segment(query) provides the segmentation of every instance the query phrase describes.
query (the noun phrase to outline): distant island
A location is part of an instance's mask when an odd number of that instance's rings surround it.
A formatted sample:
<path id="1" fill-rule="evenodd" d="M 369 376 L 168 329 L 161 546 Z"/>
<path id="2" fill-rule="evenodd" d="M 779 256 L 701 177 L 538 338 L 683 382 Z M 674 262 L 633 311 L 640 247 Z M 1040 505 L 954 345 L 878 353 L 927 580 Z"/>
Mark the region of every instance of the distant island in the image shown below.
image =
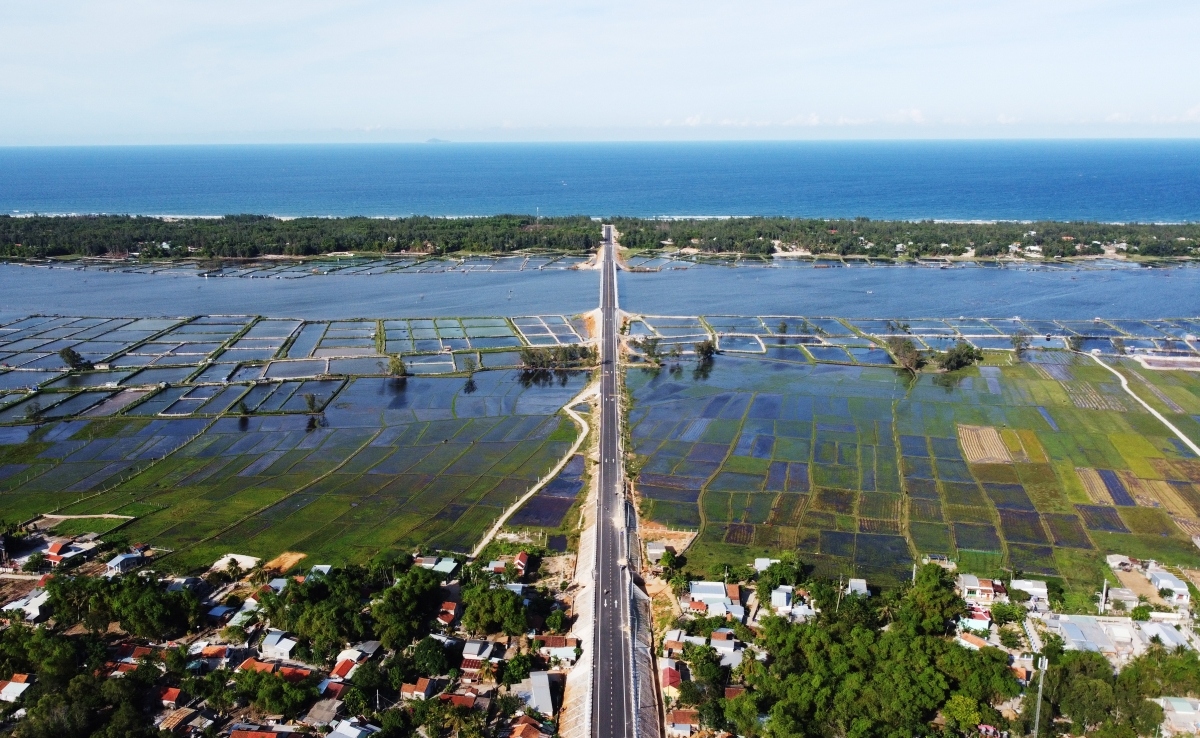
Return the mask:
<path id="1" fill-rule="evenodd" d="M 597 222 L 588 216 L 544 217 L 512 215 L 460 218 L 417 216 L 402 218 L 281 218 L 257 215 L 193 218 L 93 215 L 89 216 L 0 216 L 0 257 L 19 259 L 135 255 L 143 259 L 196 258 L 253 258 L 272 255 L 303 257 L 346 252 L 384 254 L 504 253 L 518 251 L 592 252 L 600 241 Z M 745 217 L 714 219 L 614 219 L 622 248 L 637 251 L 684 252 L 700 256 L 745 255 L 767 258 L 826 254 L 885 260 L 907 260 L 927 257 L 988 259 L 1010 255 L 1041 259 L 1110 256 L 1156 259 L 1200 256 L 1200 224 L 1119 224 L 1088 222 L 959 222 Z"/>

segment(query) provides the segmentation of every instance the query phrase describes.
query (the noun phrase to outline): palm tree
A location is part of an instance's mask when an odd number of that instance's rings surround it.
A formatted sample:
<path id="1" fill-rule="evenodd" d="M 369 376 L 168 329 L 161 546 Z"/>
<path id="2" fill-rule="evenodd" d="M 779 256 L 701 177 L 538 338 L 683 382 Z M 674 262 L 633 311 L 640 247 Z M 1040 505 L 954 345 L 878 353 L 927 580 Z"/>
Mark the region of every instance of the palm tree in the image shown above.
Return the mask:
<path id="1" fill-rule="evenodd" d="M 479 677 L 482 682 L 487 682 L 494 681 L 496 668 L 494 664 L 489 660 L 482 664 L 479 670 Z"/>

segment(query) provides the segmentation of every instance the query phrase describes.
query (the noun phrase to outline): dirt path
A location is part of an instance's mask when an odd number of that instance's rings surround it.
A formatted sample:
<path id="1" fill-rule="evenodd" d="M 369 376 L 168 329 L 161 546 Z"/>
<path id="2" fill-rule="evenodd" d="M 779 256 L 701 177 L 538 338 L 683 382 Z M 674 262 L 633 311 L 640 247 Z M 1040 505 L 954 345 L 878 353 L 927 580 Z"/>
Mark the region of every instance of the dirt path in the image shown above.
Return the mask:
<path id="1" fill-rule="evenodd" d="M 599 384 L 594 384 L 589 386 L 566 404 L 564 411 L 580 426 L 580 433 L 572 446 L 556 466 L 542 479 L 524 495 L 509 506 L 469 555 L 473 558 L 477 557 L 494 538 L 509 518 L 514 513 L 548 483 L 553 480 L 562 469 L 578 451 L 590 433 L 590 427 L 586 420 L 572 409 L 574 405 L 599 391 Z"/>

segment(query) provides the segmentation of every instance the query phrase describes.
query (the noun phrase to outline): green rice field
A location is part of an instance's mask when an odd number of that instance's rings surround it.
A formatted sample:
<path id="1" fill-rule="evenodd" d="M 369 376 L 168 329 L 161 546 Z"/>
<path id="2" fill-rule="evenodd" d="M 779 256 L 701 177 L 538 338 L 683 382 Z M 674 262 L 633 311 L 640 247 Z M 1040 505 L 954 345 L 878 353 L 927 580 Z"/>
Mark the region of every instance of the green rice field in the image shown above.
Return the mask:
<path id="1" fill-rule="evenodd" d="M 705 372 L 683 364 L 680 371 L 628 369 L 630 447 L 641 512 L 648 525 L 699 531 L 687 557 L 704 571 L 710 563 L 748 562 L 755 557 L 791 549 L 822 571 L 860 575 L 881 584 L 904 577 L 923 554 L 946 554 L 970 571 L 986 573 L 1008 568 L 1034 575 L 1060 577 L 1078 593 L 1099 585 L 1105 553 L 1120 553 L 1181 565 L 1200 566 L 1200 551 L 1190 538 L 1200 534 L 1200 459 L 1121 389 L 1116 377 L 1091 358 L 1063 350 L 1033 350 L 1016 362 L 1011 351 L 990 351 L 983 364 L 951 374 L 922 373 L 915 379 L 895 368 L 780 359 L 768 352 L 725 352 Z M 1200 377 L 1195 372 L 1147 370 L 1131 358 L 1105 357 L 1129 378 L 1132 387 L 1194 440 L 1200 440 Z M 724 325 L 745 335 L 762 335 L 767 322 L 738 324 L 729 318 Z"/>
<path id="2" fill-rule="evenodd" d="M 120 527 L 121 535 L 168 551 L 165 566 L 182 571 L 205 567 L 227 551 L 270 558 L 284 551 L 300 551 L 326 562 L 363 561 L 381 551 L 411 551 L 417 547 L 464 552 L 470 550 L 501 513 L 565 457 L 579 431 L 562 409 L 589 381 L 588 371 L 533 374 L 515 369 L 518 347 L 581 342 L 582 323 L 560 316 L 311 322 L 208 316 L 192 319 L 122 321 L 31 317 L 0 328 L 0 348 L 29 352 L 37 367 L 0 372 L 13 391 L 0 396 L 0 520 L 25 521 L 44 513 L 71 515 L 120 514 L 135 518 Z M 66 346 L 106 368 L 66 374 L 56 350 Z M 403 355 L 415 376 L 388 378 L 385 352 Z M 482 369 L 470 376 L 427 376 L 463 371 L 462 358 L 473 355 Z M 66 521 L 64 532 L 96 526 L 95 522 Z"/>

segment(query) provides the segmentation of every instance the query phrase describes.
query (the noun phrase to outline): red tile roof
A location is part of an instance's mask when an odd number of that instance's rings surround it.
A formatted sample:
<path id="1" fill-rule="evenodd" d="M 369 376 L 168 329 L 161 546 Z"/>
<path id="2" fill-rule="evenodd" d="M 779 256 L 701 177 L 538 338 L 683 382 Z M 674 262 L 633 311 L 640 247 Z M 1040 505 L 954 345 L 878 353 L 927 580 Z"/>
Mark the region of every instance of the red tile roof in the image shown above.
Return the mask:
<path id="1" fill-rule="evenodd" d="M 346 684 L 342 682 L 329 682 L 326 687 L 323 693 L 337 698 L 341 696 L 342 692 L 346 689 Z"/>
<path id="2" fill-rule="evenodd" d="M 181 692 L 180 688 L 169 688 L 165 687 L 159 690 L 159 699 L 165 703 L 174 703 L 179 700 Z"/>
<path id="3" fill-rule="evenodd" d="M 543 643 L 543 647 L 552 648 L 573 647 L 578 645 L 578 639 L 572 637 L 568 637 L 555 635 L 540 635 L 536 638 Z"/>
<path id="4" fill-rule="evenodd" d="M 276 665 L 272 663 L 260 662 L 252 657 L 248 658 L 239 665 L 238 670 L 251 670 L 259 672 L 265 672 L 270 673 L 274 671 Z"/>
<path id="5" fill-rule="evenodd" d="M 739 686 L 730 686 L 725 688 L 724 694 L 725 700 L 733 699 L 745 692 L 745 687 Z"/>
<path id="6" fill-rule="evenodd" d="M 418 679 L 417 684 L 403 684 L 401 690 L 401 694 L 428 694 L 430 683 L 430 679 L 422 677 Z"/>
<path id="7" fill-rule="evenodd" d="M 354 660 L 346 659 L 339 662 L 331 672 L 331 676 L 341 678 L 346 678 L 349 673 L 357 663 Z"/>
<path id="8" fill-rule="evenodd" d="M 311 675 L 311 671 L 307 669 L 292 667 L 281 667 L 278 672 L 283 679 L 289 682 L 294 683 L 302 681 Z"/>
<path id="9" fill-rule="evenodd" d="M 699 725 L 698 710 L 672 710 L 667 717 L 667 722 L 671 724 L 682 724 Z"/>
<path id="10" fill-rule="evenodd" d="M 662 670 L 661 680 L 663 688 L 677 687 L 683 682 L 679 671 L 676 669 L 667 667 Z"/>

